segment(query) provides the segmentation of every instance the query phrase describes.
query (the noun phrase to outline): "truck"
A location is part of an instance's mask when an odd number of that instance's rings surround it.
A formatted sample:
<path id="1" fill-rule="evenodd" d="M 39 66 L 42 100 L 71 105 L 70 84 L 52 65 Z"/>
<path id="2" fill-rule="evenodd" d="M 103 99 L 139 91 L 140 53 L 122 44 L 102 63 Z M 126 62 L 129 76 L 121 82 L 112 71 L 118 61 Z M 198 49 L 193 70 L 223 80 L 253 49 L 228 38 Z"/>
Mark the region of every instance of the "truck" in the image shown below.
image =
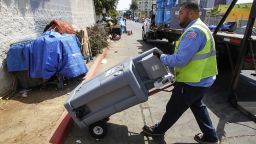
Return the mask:
<path id="1" fill-rule="evenodd" d="M 170 0 L 156 0 L 156 4 L 152 4 L 151 17 L 146 19 L 145 20 L 142 27 L 142 39 L 143 41 L 160 39 L 160 40 L 165 39 L 167 39 L 169 43 L 172 43 L 178 40 L 178 39 L 181 35 L 183 30 L 179 25 L 178 19 L 179 5 L 181 3 L 186 1 L 182 0 L 184 1 Z M 200 18 L 204 20 L 205 14 L 204 10 L 202 9 L 200 15 L 201 13 Z"/>
<path id="2" fill-rule="evenodd" d="M 256 16 L 256 0 L 253 0 L 248 19 L 247 24 L 240 27 L 245 29 L 243 32 L 235 30 L 234 33 L 226 32 L 220 32 L 221 27 L 231 13 L 232 10 L 237 3 L 238 0 L 233 0 L 229 6 L 226 12 L 217 26 L 213 34 L 215 41 L 217 56 L 217 60 L 218 64 L 219 72 L 217 79 L 224 81 L 227 88 L 225 91 L 227 92 L 227 99 L 234 107 L 238 109 L 251 118 L 256 122 L 256 59 L 256 37 L 254 34 L 256 24 L 255 20 Z"/>

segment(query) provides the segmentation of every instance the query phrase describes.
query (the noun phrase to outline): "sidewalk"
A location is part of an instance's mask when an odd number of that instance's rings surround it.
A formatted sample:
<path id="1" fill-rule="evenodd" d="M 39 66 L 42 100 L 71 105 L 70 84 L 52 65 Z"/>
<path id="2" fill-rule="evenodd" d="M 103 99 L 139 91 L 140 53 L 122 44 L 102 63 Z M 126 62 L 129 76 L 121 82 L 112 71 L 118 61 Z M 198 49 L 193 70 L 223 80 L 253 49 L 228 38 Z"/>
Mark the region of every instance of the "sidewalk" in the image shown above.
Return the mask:
<path id="1" fill-rule="evenodd" d="M 144 144 L 144 137 L 139 134 L 142 127 L 145 123 L 142 116 L 143 114 L 141 109 L 142 105 L 138 105 L 121 112 L 114 115 L 110 117 L 109 126 L 109 131 L 106 137 L 100 141 L 97 141 L 88 134 L 88 130 L 79 128 L 75 125 L 72 130 L 65 143 L 68 144 L 73 143 L 77 140 L 81 140 L 82 143 L 89 144 L 99 143 L 106 144 L 118 144 L 133 143 Z M 110 68 L 115 65 L 130 57 L 136 56 L 143 52 L 147 50 L 138 40 L 140 40 L 140 36 L 141 32 L 140 33 L 141 25 L 133 29 L 133 35 L 129 36 L 123 33 L 121 40 L 117 41 L 110 42 L 110 46 L 107 52 L 107 55 L 100 66 L 97 73 L 99 74 Z M 137 28 L 137 32 L 136 29 Z"/>
<path id="2" fill-rule="evenodd" d="M 140 135 L 143 125 L 147 124 L 151 125 L 160 120 L 165 110 L 165 106 L 172 93 L 160 92 L 149 98 L 147 102 L 135 106 L 111 116 L 108 125 L 109 130 L 107 135 L 104 139 L 97 141 L 90 136 L 87 129 L 80 129 L 74 124 L 71 131 L 68 136 L 65 143 L 67 144 L 76 143 L 77 140 L 84 144 L 153 144 L 154 142 L 149 138 Z M 225 86 L 223 87 L 214 86 L 204 100 L 209 109 L 210 117 L 212 118 L 214 126 L 217 128 L 218 136 L 222 139 L 222 143 L 228 143 L 233 144 L 235 143 L 252 144 L 256 143 L 256 126 L 254 122 L 249 119 L 236 109 L 230 106 L 225 97 Z M 145 51 L 153 47 L 150 43 L 146 44 L 141 41 L 141 24 L 127 21 L 127 28 L 132 27 L 133 35 L 128 36 L 124 33 L 119 41 L 111 42 L 110 47 L 107 52 L 107 55 L 100 66 L 97 73 L 99 74 L 128 58 L 132 56 L 136 56 Z M 168 131 L 167 131 L 165 139 L 168 144 L 174 143 L 178 144 L 187 143 L 196 143 L 193 139 L 194 135 L 200 132 L 199 128 L 193 115 L 191 110 L 187 110 L 173 127 Z"/>

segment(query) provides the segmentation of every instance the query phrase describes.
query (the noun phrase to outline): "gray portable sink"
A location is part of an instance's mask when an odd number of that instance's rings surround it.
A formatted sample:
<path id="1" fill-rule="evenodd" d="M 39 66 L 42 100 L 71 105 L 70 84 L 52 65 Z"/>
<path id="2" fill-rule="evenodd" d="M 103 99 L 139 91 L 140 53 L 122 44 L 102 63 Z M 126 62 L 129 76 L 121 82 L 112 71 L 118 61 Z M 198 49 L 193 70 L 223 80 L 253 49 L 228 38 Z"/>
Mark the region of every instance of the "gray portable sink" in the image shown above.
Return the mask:
<path id="1" fill-rule="evenodd" d="M 150 89 L 154 88 L 153 83 L 160 78 L 167 74 L 167 69 L 160 61 L 157 57 L 152 54 L 155 48 L 141 54 L 137 57 L 128 59 L 117 65 L 109 69 L 103 73 L 97 76 L 90 80 L 84 82 L 74 89 L 69 98 L 64 105 L 70 115 L 78 126 L 82 128 L 109 117 L 111 115 L 148 100 L 148 93 Z"/>

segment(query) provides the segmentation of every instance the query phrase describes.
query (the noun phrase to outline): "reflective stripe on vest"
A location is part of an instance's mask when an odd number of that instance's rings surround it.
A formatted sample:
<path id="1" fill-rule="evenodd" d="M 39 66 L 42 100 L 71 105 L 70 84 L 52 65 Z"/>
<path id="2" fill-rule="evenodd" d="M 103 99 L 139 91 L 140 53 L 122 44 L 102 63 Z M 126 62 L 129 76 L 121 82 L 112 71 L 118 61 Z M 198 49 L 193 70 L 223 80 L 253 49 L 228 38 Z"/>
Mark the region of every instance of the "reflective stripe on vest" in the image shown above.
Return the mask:
<path id="1" fill-rule="evenodd" d="M 216 54 L 216 50 L 213 48 L 215 44 L 213 41 L 213 38 L 210 34 L 210 38 L 211 44 L 210 51 L 208 53 L 202 54 L 197 54 L 198 52 L 190 59 L 193 60 L 198 60 L 203 59 L 213 56 L 217 55 Z M 196 27 L 200 30 L 203 31 L 199 28 L 202 27 L 207 31 L 210 33 L 212 32 L 206 27 L 206 26 L 202 24 L 197 23 L 193 25 L 190 28 L 185 31 L 179 39 L 177 44 L 175 50 L 176 51 L 181 39 L 182 39 L 185 33 L 191 28 Z M 203 49 L 199 51 L 199 52 L 203 50 Z"/>
<path id="2" fill-rule="evenodd" d="M 176 51 L 178 50 L 180 42 L 183 38 L 186 33 L 192 28 L 196 28 L 203 32 L 206 37 L 206 42 L 203 48 L 194 55 L 191 59 L 185 66 L 181 67 L 175 67 L 176 77 L 176 81 L 181 82 L 198 82 L 202 79 L 208 77 L 216 75 L 218 73 L 216 59 L 215 43 L 210 31 L 199 18 L 190 28 L 189 28 L 184 32 L 177 42 L 177 44 L 175 50 Z"/>
<path id="3" fill-rule="evenodd" d="M 213 48 L 215 44 L 213 41 L 213 37 L 211 35 L 210 37 L 211 44 L 210 51 L 208 53 L 202 54 L 194 55 L 191 60 L 197 60 L 204 59 L 209 57 L 217 55 L 216 54 L 216 50 Z M 204 25 L 202 24 L 196 24 L 191 27 L 194 27 L 201 26 L 202 27 L 207 31 L 210 33 L 212 32 Z M 200 31 L 200 28 L 199 29 Z"/>

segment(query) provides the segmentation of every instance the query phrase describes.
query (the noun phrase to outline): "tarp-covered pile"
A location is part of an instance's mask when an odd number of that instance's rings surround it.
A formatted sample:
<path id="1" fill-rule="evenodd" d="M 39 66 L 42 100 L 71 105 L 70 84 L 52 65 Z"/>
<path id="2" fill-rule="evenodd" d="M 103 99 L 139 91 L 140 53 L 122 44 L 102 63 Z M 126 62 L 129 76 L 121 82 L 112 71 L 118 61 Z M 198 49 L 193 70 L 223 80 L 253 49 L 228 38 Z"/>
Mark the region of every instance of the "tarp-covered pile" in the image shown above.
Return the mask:
<path id="1" fill-rule="evenodd" d="M 21 71 L 28 70 L 30 78 L 38 78 L 49 79 L 56 74 L 65 78 L 72 78 L 87 73 L 88 70 L 86 64 L 84 63 L 84 59 L 80 51 L 80 43 L 75 34 L 61 34 L 53 30 L 48 30 L 36 39 L 30 42 L 23 43 L 12 45 L 11 46 L 8 52 L 7 59 L 7 67 L 9 72 L 17 71 Z"/>

